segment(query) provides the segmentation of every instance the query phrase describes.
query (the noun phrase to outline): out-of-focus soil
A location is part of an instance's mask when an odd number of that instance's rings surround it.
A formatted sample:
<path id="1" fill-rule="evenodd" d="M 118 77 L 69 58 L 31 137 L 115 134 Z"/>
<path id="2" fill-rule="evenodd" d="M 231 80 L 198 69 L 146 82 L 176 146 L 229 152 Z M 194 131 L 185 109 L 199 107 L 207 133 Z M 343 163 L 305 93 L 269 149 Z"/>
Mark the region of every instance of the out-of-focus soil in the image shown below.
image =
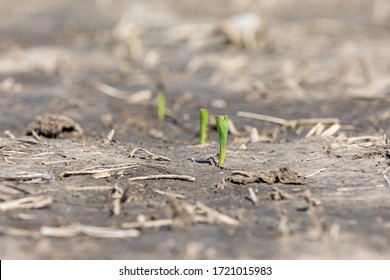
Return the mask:
<path id="1" fill-rule="evenodd" d="M 141 1 L 82 1 L 2 0 L 0 7 L 0 258 L 5 259 L 316 259 L 388 259 L 390 254 L 390 148 L 388 136 L 390 131 L 390 38 L 390 4 L 385 0 L 342 0 L 220 1 L 165 0 Z M 218 140 L 213 115 L 228 114 L 233 125 L 230 129 L 225 167 L 218 169 Z M 207 145 L 198 145 L 200 107 L 207 108 L 211 114 Z M 156 117 L 157 90 L 166 94 L 166 117 L 162 121 Z M 259 114 L 256 120 L 241 112 Z M 172 177 L 154 179 L 160 175 Z"/>

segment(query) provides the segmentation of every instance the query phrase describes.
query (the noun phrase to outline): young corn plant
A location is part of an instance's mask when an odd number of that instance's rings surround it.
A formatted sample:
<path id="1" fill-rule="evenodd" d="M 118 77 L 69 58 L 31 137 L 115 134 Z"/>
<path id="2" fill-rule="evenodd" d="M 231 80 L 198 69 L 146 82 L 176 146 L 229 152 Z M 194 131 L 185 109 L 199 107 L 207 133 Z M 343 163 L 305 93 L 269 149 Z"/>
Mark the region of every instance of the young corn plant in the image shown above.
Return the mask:
<path id="1" fill-rule="evenodd" d="M 165 96 L 163 92 L 161 90 L 158 94 L 157 99 L 157 116 L 159 120 L 163 120 L 165 117 Z"/>
<path id="2" fill-rule="evenodd" d="M 209 113 L 207 109 L 202 108 L 199 110 L 200 116 L 200 144 L 205 144 L 207 137 L 207 130 Z"/>
<path id="3" fill-rule="evenodd" d="M 218 135 L 219 137 L 219 146 L 220 150 L 219 157 L 218 167 L 221 168 L 225 165 L 224 164 L 226 153 L 227 138 L 228 132 L 228 116 L 224 114 L 224 117 L 219 116 L 215 116 L 216 123 Z"/>

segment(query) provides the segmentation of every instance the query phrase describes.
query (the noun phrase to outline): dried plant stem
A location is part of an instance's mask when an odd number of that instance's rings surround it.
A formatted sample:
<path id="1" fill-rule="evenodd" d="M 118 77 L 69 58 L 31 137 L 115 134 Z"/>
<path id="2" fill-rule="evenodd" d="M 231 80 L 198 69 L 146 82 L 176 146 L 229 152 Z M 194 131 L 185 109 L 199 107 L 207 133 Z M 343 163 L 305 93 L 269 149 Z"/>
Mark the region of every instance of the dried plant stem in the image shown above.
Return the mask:
<path id="1" fill-rule="evenodd" d="M 172 226 L 173 224 L 173 219 L 159 219 L 161 220 L 156 220 L 140 222 L 122 223 L 122 228 L 130 229 L 139 228 L 161 227 L 166 226 Z"/>
<path id="2" fill-rule="evenodd" d="M 130 178 L 128 179 L 129 181 L 146 180 L 169 179 L 178 180 L 181 180 L 193 182 L 196 180 L 195 177 L 193 177 L 185 175 L 165 174 L 161 174 L 163 175 L 156 175 L 142 176 Z"/>
<path id="3" fill-rule="evenodd" d="M 258 201 L 258 199 L 253 189 L 254 188 L 249 188 L 248 190 L 249 192 L 250 198 L 254 205 L 256 205 Z"/>
<path id="4" fill-rule="evenodd" d="M 219 212 L 207 206 L 200 202 L 196 202 L 196 207 L 205 212 L 210 216 L 223 223 L 234 226 L 239 226 L 241 225 L 240 221 L 237 220 Z"/>
<path id="5" fill-rule="evenodd" d="M 92 175 L 98 173 L 109 172 L 116 171 L 133 168 L 138 166 L 137 164 L 133 164 L 131 165 L 123 166 L 119 167 L 109 168 L 104 169 L 88 170 L 70 171 L 64 172 L 62 173 L 62 177 L 66 177 L 80 175 Z"/>
<path id="6" fill-rule="evenodd" d="M 142 151 L 150 155 L 153 160 L 162 161 L 171 161 L 171 159 L 167 157 L 163 156 L 159 156 L 152 153 L 143 148 L 134 148 L 130 153 L 130 157 L 132 158 L 134 157 L 136 152 L 138 151 Z"/>
<path id="7" fill-rule="evenodd" d="M 305 176 L 303 177 L 305 178 L 309 178 L 314 176 L 326 170 L 326 168 L 323 168 L 317 171 L 312 173 Z"/>
<path id="8" fill-rule="evenodd" d="M 107 191 L 112 190 L 112 186 L 89 186 L 75 187 L 69 186 L 65 188 L 65 190 L 70 191 Z"/>
<path id="9" fill-rule="evenodd" d="M 53 201 L 52 197 L 42 196 L 36 196 L 38 197 L 30 196 L 32 197 L 27 197 L 19 199 L 4 202 L 0 203 L 0 210 L 3 211 L 11 210 L 16 209 L 27 209 L 42 208 L 52 203 Z"/>
<path id="10" fill-rule="evenodd" d="M 187 197 L 184 195 L 178 194 L 170 192 L 167 192 L 159 190 L 153 190 L 155 193 L 163 195 L 171 195 L 177 198 L 181 199 L 185 199 Z"/>
<path id="11" fill-rule="evenodd" d="M 87 236 L 98 238 L 120 238 L 139 237 L 139 231 L 132 229 L 127 230 L 103 227 L 88 226 L 84 225 L 75 224 L 68 227 L 42 227 L 40 231 L 41 235 L 45 236 L 62 237 L 73 237 L 79 234 L 83 234 Z"/>
<path id="12" fill-rule="evenodd" d="M 265 121 L 282 125 L 287 126 L 289 121 L 285 119 L 270 116 L 259 114 L 247 112 L 239 111 L 237 113 L 238 118 L 239 117 L 240 117 Z"/>
<path id="13" fill-rule="evenodd" d="M 39 232 L 31 230 L 8 227 L 0 226 L 0 233 L 2 233 L 7 234 L 12 236 L 29 237 L 36 238 L 40 237 L 40 236 Z"/>
<path id="14" fill-rule="evenodd" d="M 245 118 L 254 119 L 279 124 L 283 126 L 294 127 L 301 125 L 314 125 L 318 123 L 327 124 L 335 124 L 340 122 L 341 121 L 337 118 L 309 118 L 295 119 L 289 120 L 265 115 L 254 113 L 239 111 L 238 110 L 237 115 L 237 116 Z"/>

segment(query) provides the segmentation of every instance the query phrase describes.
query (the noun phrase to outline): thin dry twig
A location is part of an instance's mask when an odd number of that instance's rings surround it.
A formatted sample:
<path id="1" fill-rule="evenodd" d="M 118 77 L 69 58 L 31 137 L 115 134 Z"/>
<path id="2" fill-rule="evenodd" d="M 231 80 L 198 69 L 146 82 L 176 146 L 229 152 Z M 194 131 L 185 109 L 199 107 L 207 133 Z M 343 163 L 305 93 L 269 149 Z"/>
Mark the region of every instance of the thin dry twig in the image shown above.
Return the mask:
<path id="1" fill-rule="evenodd" d="M 112 186 L 84 186 L 78 187 L 68 186 L 64 189 L 67 191 L 108 191 L 112 189 Z"/>
<path id="2" fill-rule="evenodd" d="M 11 140 L 12 138 L 12 140 L 16 138 L 14 134 L 12 134 L 12 132 L 8 130 L 5 130 L 4 133 L 7 137 L 8 136 Z"/>
<path id="3" fill-rule="evenodd" d="M 303 177 L 306 179 L 314 176 L 326 170 L 326 168 L 323 168 L 319 170 L 305 176 Z"/>
<path id="4" fill-rule="evenodd" d="M 210 143 L 206 143 L 204 144 L 198 144 L 186 146 L 188 148 L 206 148 L 212 146 Z"/>
<path id="5" fill-rule="evenodd" d="M 338 123 L 341 121 L 337 118 L 309 118 L 295 119 L 289 120 L 260 114 L 252 113 L 248 112 L 238 111 L 237 116 L 245 118 L 260 120 L 278 124 L 289 127 L 295 127 L 301 125 L 301 126 L 306 125 L 314 125 L 321 122 L 321 123 L 326 124 L 333 124 Z"/>
<path id="6" fill-rule="evenodd" d="M 323 132 L 322 131 L 321 137 L 328 137 L 333 135 L 340 130 L 341 127 L 339 123 L 335 123 Z"/>
<path id="7" fill-rule="evenodd" d="M 177 180 L 181 180 L 193 182 L 196 180 L 195 177 L 184 175 L 166 174 L 162 174 L 160 175 L 156 175 L 142 176 L 130 178 L 129 177 L 128 181 L 147 180 L 168 179 Z"/>
<path id="8" fill-rule="evenodd" d="M 0 193 L 3 193 L 9 195 L 18 195 L 24 193 L 19 190 L 19 189 L 12 187 L 14 186 L 9 186 L 1 184 L 0 185 Z"/>
<path id="9" fill-rule="evenodd" d="M 386 182 L 388 187 L 390 188 L 390 181 L 389 177 L 385 174 L 383 174 L 383 176 Z"/>
<path id="10" fill-rule="evenodd" d="M 323 131 L 325 127 L 320 121 L 319 123 L 318 123 L 312 127 L 309 131 L 305 136 L 305 138 L 308 138 L 312 136 L 316 136 L 321 135 L 321 134 Z"/>
<path id="11" fill-rule="evenodd" d="M 69 162 L 74 161 L 74 159 L 69 159 L 65 160 L 61 160 L 42 162 L 43 165 L 50 165 L 55 164 L 57 165 L 63 163 L 65 164 Z"/>
<path id="12" fill-rule="evenodd" d="M 125 100 L 127 103 L 132 104 L 138 104 L 147 101 L 151 99 L 154 93 L 150 90 L 144 90 L 129 94 L 112 86 L 103 83 L 99 81 L 92 81 L 91 84 L 92 88 L 100 92 L 110 96 L 121 100 Z"/>
<path id="13" fill-rule="evenodd" d="M 91 87 L 100 92 L 110 96 L 116 98 L 123 100 L 126 100 L 127 96 L 127 94 L 123 91 L 111 86 L 95 80 L 91 82 Z"/>
<path id="14" fill-rule="evenodd" d="M 233 135 L 234 136 L 240 136 L 243 134 L 239 132 L 234 124 L 234 122 L 230 119 L 228 119 L 228 123 L 229 133 Z"/>
<path id="15" fill-rule="evenodd" d="M 139 228 L 151 228 L 155 227 L 172 226 L 173 224 L 173 219 L 161 219 L 159 220 L 155 220 L 139 222 L 123 223 L 121 224 L 122 228 L 130 229 Z"/>
<path id="16" fill-rule="evenodd" d="M 40 142 L 44 142 L 42 139 L 34 129 L 31 131 L 32 136 L 38 141 Z"/>
<path id="17" fill-rule="evenodd" d="M 93 175 L 93 174 L 109 172 L 122 170 L 129 169 L 139 166 L 136 164 L 132 164 L 125 166 L 117 167 L 102 169 L 90 170 L 86 170 L 70 171 L 64 172 L 60 175 L 63 177 L 75 176 L 80 175 Z"/>
<path id="18" fill-rule="evenodd" d="M 348 144 L 349 143 L 362 142 L 368 142 L 380 141 L 384 140 L 384 137 L 380 136 L 371 136 L 367 135 L 365 136 L 351 137 L 347 139 Z"/>
<path id="19" fill-rule="evenodd" d="M 136 152 L 138 151 L 142 151 L 150 155 L 153 160 L 162 161 L 171 161 L 171 159 L 167 157 L 163 156 L 159 156 L 152 153 L 142 148 L 136 148 L 130 152 L 130 157 L 132 158 L 134 157 Z"/>
<path id="20" fill-rule="evenodd" d="M 36 196 L 38 197 L 30 196 L 32 197 L 27 197 L 19 199 L 4 202 L 0 203 L 0 210 L 2 211 L 6 211 L 16 209 L 28 209 L 41 208 L 46 207 L 46 206 L 51 204 L 53 201 L 52 197 L 42 196 Z"/>
<path id="21" fill-rule="evenodd" d="M 52 176 L 50 174 L 44 173 L 38 173 L 21 171 L 11 174 L 3 173 L 2 175 L 0 172 L 0 179 L 8 180 L 23 181 L 37 179 L 48 180 L 52 179 Z"/>
<path id="22" fill-rule="evenodd" d="M 221 213 L 207 206 L 200 202 L 196 202 L 196 207 L 205 212 L 212 218 L 213 218 L 223 223 L 234 226 L 239 226 L 241 225 L 240 221 Z"/>
<path id="23" fill-rule="evenodd" d="M 185 199 L 187 197 L 184 195 L 178 194 L 170 192 L 167 192 L 159 190 L 152 190 L 156 193 L 163 195 L 171 195 L 177 198 L 181 199 Z"/>
<path id="24" fill-rule="evenodd" d="M 105 144 L 110 144 L 113 138 L 115 133 L 115 129 L 111 129 L 110 131 L 105 138 L 104 141 Z"/>
<path id="25" fill-rule="evenodd" d="M 100 173 L 96 173 L 91 176 L 95 179 L 102 178 L 106 178 L 111 177 L 111 173 L 109 172 L 98 172 Z"/>
<path id="26" fill-rule="evenodd" d="M 75 224 L 67 227 L 42 227 L 40 232 L 42 236 L 65 237 L 73 237 L 79 234 L 83 234 L 90 237 L 101 238 L 121 238 L 138 237 L 140 234 L 138 230 L 132 229 L 122 230 L 124 229 L 119 229 L 104 227 L 87 226 L 85 225 Z"/>
<path id="27" fill-rule="evenodd" d="M 288 120 L 280 118 L 265 115 L 253 113 L 248 112 L 238 111 L 237 114 L 238 117 L 241 117 L 246 118 L 259 120 L 274 123 L 279 124 L 285 126 L 287 126 L 289 122 Z"/>
<path id="28" fill-rule="evenodd" d="M 78 231 L 77 231 L 74 229 L 67 227 L 56 227 L 42 226 L 40 229 L 40 234 L 43 236 L 49 237 L 68 238 L 74 237 L 78 235 Z"/>
<path id="29" fill-rule="evenodd" d="M 98 227 L 82 225 L 73 225 L 72 224 L 71 229 L 77 230 L 79 232 L 91 237 L 108 238 L 120 238 L 137 237 L 140 235 L 139 231 L 133 229 L 129 230 L 125 230 L 112 228 L 102 227 Z"/>
<path id="30" fill-rule="evenodd" d="M 256 205 L 258 201 L 258 199 L 253 189 L 254 188 L 249 187 L 251 188 L 248 188 L 249 193 L 251 201 L 252 201 L 254 205 Z"/>
<path id="31" fill-rule="evenodd" d="M 36 238 L 40 237 L 40 236 L 39 232 L 31 230 L 17 228 L 11 227 L 0 226 L 0 232 L 1 233 L 13 236 L 28 237 Z"/>
<path id="32" fill-rule="evenodd" d="M 97 169 L 103 171 L 108 171 L 100 168 L 114 168 L 127 167 L 133 165 L 137 165 L 138 163 L 134 161 L 128 161 L 130 162 L 115 164 L 110 164 L 102 166 L 101 165 L 93 166 L 88 167 L 81 170 L 82 171 L 88 171 Z"/>
<path id="33" fill-rule="evenodd" d="M 209 224 L 213 223 L 217 221 L 230 225 L 235 226 L 239 226 L 241 225 L 240 221 L 230 217 L 202 204 L 201 202 L 197 202 L 196 205 L 184 204 L 180 206 L 174 203 L 172 206 L 177 212 L 181 212 L 184 210 L 185 213 L 176 213 L 177 217 L 172 219 L 162 219 L 158 220 L 124 223 L 123 222 L 122 227 L 127 229 L 136 228 L 146 228 L 157 227 L 170 226 L 174 227 L 177 226 L 178 218 L 180 221 L 185 218 L 190 218 L 186 215 L 191 215 L 190 219 L 192 224 L 197 223 L 204 223 Z M 197 214 L 193 213 L 196 208 L 204 214 Z M 203 216 L 206 213 L 207 217 Z M 184 215 L 183 218 L 179 216 Z"/>
<path id="34" fill-rule="evenodd" d="M 347 187 L 337 188 L 336 191 L 339 192 L 347 192 L 364 191 L 373 189 L 382 188 L 385 186 L 383 184 L 379 184 L 379 185 L 363 187 Z"/>

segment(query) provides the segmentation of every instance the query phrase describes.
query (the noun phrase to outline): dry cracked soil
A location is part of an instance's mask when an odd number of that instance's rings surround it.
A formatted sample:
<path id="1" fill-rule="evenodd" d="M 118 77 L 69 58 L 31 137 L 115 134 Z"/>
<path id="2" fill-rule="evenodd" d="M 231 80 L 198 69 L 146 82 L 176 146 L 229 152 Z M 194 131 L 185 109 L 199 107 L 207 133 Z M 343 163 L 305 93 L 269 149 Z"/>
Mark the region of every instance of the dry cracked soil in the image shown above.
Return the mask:
<path id="1" fill-rule="evenodd" d="M 361 0 L 199 1 L 155 0 L 148 1 L 74 0 L 43 1 L 39 0 L 1 0 L 0 9 L 0 259 L 390 259 L 390 141 L 390 51 L 390 3 L 385 0 Z M 214 116 L 228 114 L 230 121 L 225 167 L 218 169 L 219 145 Z M 207 143 L 199 146 L 199 108 L 207 108 L 210 114 Z M 157 92 L 163 92 L 166 99 L 166 111 L 164 120 L 157 119 Z"/>

